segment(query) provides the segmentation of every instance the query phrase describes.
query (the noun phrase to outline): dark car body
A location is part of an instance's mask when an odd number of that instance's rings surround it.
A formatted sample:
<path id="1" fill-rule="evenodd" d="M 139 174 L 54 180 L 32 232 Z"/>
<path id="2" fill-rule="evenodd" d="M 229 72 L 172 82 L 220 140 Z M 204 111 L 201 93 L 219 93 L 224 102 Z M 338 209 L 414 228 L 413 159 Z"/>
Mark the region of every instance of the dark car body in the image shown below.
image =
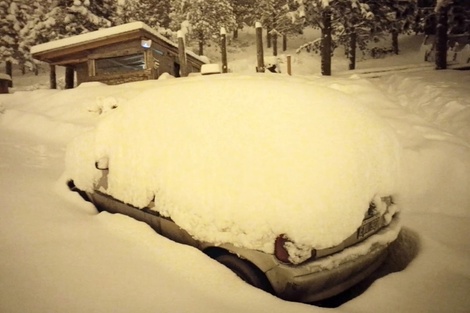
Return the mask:
<path id="1" fill-rule="evenodd" d="M 153 207 L 153 202 L 146 208 L 140 209 L 113 198 L 102 191 L 85 192 L 78 189 L 70 182 L 71 189 L 80 193 L 82 197 L 94 204 L 99 211 L 104 211 L 126 215 L 147 224 L 160 234 L 179 243 L 190 245 L 202 251 L 211 257 L 216 258 L 222 255 L 232 255 L 246 262 L 258 270 L 268 282 L 267 286 L 262 288 L 285 300 L 296 301 L 310 303 L 331 297 L 353 286 L 367 277 L 381 265 L 387 256 L 389 244 L 395 239 L 399 231 L 399 221 L 398 214 L 388 211 L 392 205 L 391 198 L 382 199 L 387 203 L 387 211 L 382 214 L 375 211 L 373 204 L 369 209 L 362 224 L 357 231 L 337 246 L 317 251 L 315 257 L 300 264 L 295 265 L 280 261 L 275 255 L 255 250 L 235 246 L 229 243 L 217 245 L 195 239 L 186 231 L 169 218 L 160 215 Z"/>

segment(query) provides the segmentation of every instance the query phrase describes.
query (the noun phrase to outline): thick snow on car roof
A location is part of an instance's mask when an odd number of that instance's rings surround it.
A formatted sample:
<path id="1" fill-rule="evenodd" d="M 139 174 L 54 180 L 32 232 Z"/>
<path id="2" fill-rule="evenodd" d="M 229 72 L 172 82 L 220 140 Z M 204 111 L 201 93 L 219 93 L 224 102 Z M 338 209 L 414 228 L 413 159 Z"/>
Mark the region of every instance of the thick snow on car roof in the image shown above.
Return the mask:
<path id="1" fill-rule="evenodd" d="M 108 193 L 118 199 L 138 207 L 146 207 L 153 198 L 156 210 L 172 219 L 198 239 L 216 243 L 230 242 L 236 245 L 272 252 L 275 238 L 284 233 L 298 245 L 320 248 L 336 245 L 354 232 L 360 224 L 372 198 L 395 194 L 398 169 L 399 149 L 395 135 L 389 126 L 372 112 L 339 91 L 317 85 L 312 81 L 280 75 L 261 74 L 244 76 L 226 74 L 207 77 L 198 77 L 142 83 L 149 87 L 138 96 L 108 113 L 93 132 L 82 135 L 69 145 L 66 159 L 68 175 L 80 189 L 91 190 L 101 174 L 93 165 L 99 160 L 107 160 L 109 166 Z"/>

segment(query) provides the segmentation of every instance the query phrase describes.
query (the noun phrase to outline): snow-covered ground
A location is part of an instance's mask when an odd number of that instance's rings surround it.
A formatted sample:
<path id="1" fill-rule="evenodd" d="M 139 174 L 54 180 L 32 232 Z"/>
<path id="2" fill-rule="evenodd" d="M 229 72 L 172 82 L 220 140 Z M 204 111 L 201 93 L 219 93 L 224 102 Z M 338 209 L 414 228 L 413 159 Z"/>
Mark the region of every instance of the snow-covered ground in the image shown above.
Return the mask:
<path id="1" fill-rule="evenodd" d="M 97 84 L 71 90 L 36 89 L 49 83 L 46 75 L 17 77 L 12 94 L 0 95 L 0 205 L 0 312 L 285 312 L 320 312 L 326 309 L 304 304 L 286 302 L 253 288 L 239 280 L 233 273 L 193 248 L 177 244 L 157 235 L 148 226 L 123 216 L 96 212 L 93 206 L 68 190 L 64 183 L 64 161 L 66 145 L 75 137 L 94 127 L 110 108 L 137 96 L 146 84 L 128 84 L 117 87 L 108 87 Z M 395 129 L 402 149 L 402 162 L 399 176 L 398 201 L 402 209 L 403 232 L 388 264 L 390 270 L 404 269 L 379 278 L 361 295 L 332 310 L 336 312 L 468 312 L 470 308 L 470 191 L 470 72 L 450 70 L 436 72 L 430 68 L 407 73 L 386 75 L 376 78 L 362 78 L 357 74 L 324 77 L 309 75 L 308 80 L 337 90 L 373 110 Z M 359 69 L 419 62 L 420 58 L 419 39 L 410 37 L 403 40 L 402 55 L 357 63 Z M 234 72 L 251 70 L 254 66 L 251 48 L 240 44 L 229 58 Z M 292 54 L 294 75 L 319 72 L 319 61 L 317 56 Z M 339 54 L 333 71 L 345 71 L 344 61 Z"/>

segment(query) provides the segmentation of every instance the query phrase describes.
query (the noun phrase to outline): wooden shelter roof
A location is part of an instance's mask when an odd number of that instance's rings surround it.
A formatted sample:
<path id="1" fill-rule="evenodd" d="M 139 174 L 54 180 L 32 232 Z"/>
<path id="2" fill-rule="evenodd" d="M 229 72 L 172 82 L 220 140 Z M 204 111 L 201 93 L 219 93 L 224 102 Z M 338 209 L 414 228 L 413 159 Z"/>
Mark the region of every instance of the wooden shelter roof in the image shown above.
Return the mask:
<path id="1" fill-rule="evenodd" d="M 177 45 L 151 28 L 143 22 L 135 22 L 103 29 L 87 33 L 36 45 L 31 48 L 31 53 L 34 58 L 41 61 L 57 65 L 68 65 L 86 62 L 91 50 L 101 47 L 123 42 L 139 39 L 150 39 L 158 41 L 162 44 L 177 52 Z M 197 55 L 190 51 L 186 51 L 187 55 L 197 62 L 202 64 L 207 63 L 205 58 Z"/>

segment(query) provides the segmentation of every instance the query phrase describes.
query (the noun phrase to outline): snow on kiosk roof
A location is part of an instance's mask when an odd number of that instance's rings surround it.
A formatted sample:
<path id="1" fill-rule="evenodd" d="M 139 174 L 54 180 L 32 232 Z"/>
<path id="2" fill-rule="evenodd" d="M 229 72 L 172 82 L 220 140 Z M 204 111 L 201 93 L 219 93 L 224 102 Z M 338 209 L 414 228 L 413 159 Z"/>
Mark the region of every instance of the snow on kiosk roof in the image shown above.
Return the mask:
<path id="1" fill-rule="evenodd" d="M 142 22 L 134 22 L 53 41 L 31 47 L 31 52 L 34 58 L 51 64 L 71 67 L 76 71 L 78 83 L 92 81 L 99 81 L 109 84 L 116 84 L 131 81 L 150 79 L 155 79 L 165 72 L 175 76 L 180 76 L 181 64 L 178 53 L 178 45 L 163 36 Z M 190 51 L 186 51 L 187 67 L 187 72 L 199 72 L 202 64 L 206 64 L 206 58 L 197 55 Z"/>

